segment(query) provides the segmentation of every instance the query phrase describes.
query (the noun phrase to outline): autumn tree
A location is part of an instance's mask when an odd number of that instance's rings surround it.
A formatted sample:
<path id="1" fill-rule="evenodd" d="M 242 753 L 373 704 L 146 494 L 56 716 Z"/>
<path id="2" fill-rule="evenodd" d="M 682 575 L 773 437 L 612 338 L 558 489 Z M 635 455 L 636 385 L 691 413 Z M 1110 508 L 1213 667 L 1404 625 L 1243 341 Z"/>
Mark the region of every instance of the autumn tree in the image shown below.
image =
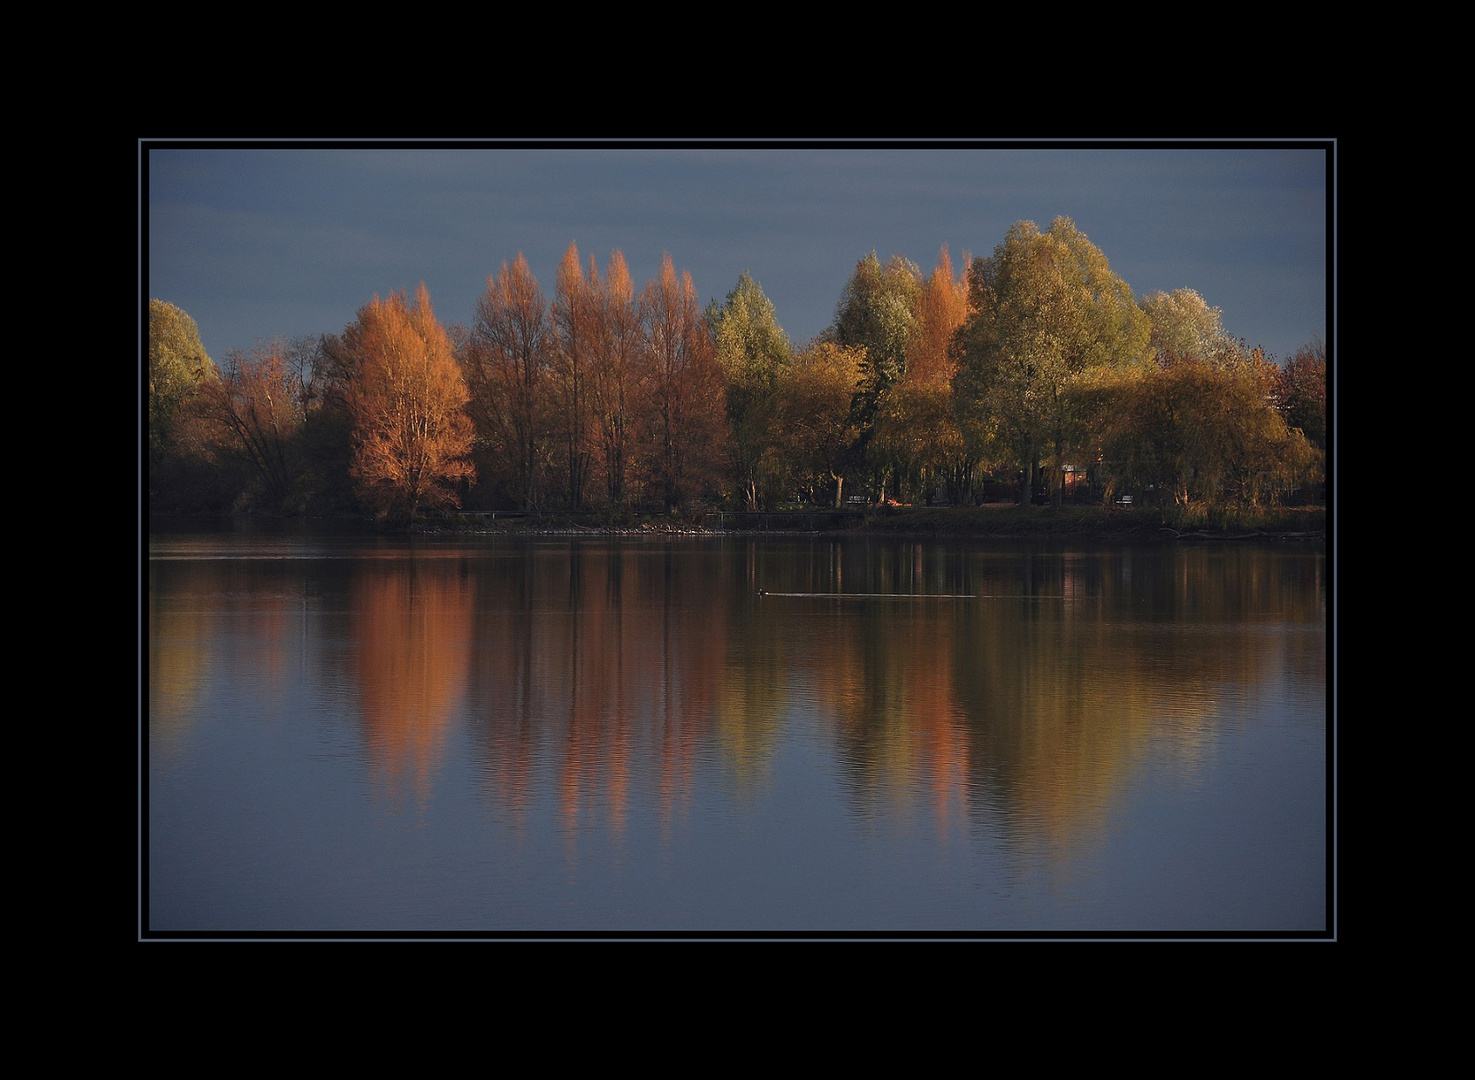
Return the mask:
<path id="1" fill-rule="evenodd" d="M 1148 318 L 1150 327 L 1149 349 L 1161 365 L 1175 359 L 1196 359 L 1218 365 L 1237 362 L 1244 358 L 1244 350 L 1240 342 L 1229 334 L 1223 326 L 1221 309 L 1209 306 L 1195 290 L 1184 288 L 1168 293 L 1156 291 L 1143 298 L 1140 305 Z"/>
<path id="2" fill-rule="evenodd" d="M 945 244 L 941 249 L 934 269 L 916 292 L 912 331 L 907 336 L 904 352 L 904 379 L 918 386 L 950 387 L 957 361 L 950 353 L 949 348 L 953 335 L 968 316 L 968 285 L 966 275 L 955 273 L 948 249 Z"/>
<path id="3" fill-rule="evenodd" d="M 663 258 L 658 278 L 648 285 L 642 305 L 645 328 L 649 421 L 645 428 L 648 440 L 650 473 L 668 512 L 709 488 L 716 487 L 727 460 L 727 419 L 722 373 L 716 359 L 709 330 L 701 314 L 689 272 L 678 276 L 668 253 Z"/>
<path id="4" fill-rule="evenodd" d="M 946 486 L 952 502 L 971 499 L 971 477 L 976 458 L 961 430 L 950 387 L 904 381 L 888 391 L 878 410 L 871 445 L 872 460 L 883 461 L 894 478 L 898 499 L 924 498 L 938 484 Z"/>
<path id="5" fill-rule="evenodd" d="M 918 267 L 898 254 L 883 265 L 873 252 L 859 262 L 843 289 L 828 336 L 842 346 L 864 348 L 871 379 L 882 389 L 899 380 L 904 370 L 909 340 L 916 322 L 917 295 L 921 287 L 922 276 Z"/>
<path id="6" fill-rule="evenodd" d="M 1196 507 L 1210 511 L 1258 507 L 1272 502 L 1279 493 L 1319 477 L 1321 455 L 1300 431 L 1290 428 L 1274 404 L 1272 391 L 1278 372 L 1258 353 L 1242 363 L 1221 366 L 1199 359 L 1175 360 L 1165 365 L 1100 371 L 1075 388 L 1093 415 L 1093 434 L 1101 450 L 1108 497 L 1113 491 L 1155 492 L 1158 504 L 1184 510 Z"/>
<path id="7" fill-rule="evenodd" d="M 774 464 L 776 429 L 777 387 L 787 371 L 792 355 L 792 346 L 777 320 L 773 304 L 746 270 L 720 306 L 714 300 L 704 315 L 713 338 L 716 359 L 724 375 L 727 415 L 732 437 L 733 468 L 745 508 L 758 509 L 769 495 L 777 474 Z"/>
<path id="8" fill-rule="evenodd" d="M 547 301 L 521 252 L 510 266 L 504 261 L 499 276 L 489 278 L 477 303 L 464 358 L 465 377 L 470 397 L 468 409 L 475 424 L 485 463 L 506 462 L 512 486 L 524 510 L 534 509 L 538 502 L 538 482 L 547 433 L 553 339 Z"/>
<path id="9" fill-rule="evenodd" d="M 220 378 L 206 381 L 198 392 L 198 409 L 221 456 L 243 463 L 253 479 L 263 506 L 275 510 L 283 508 L 298 476 L 295 444 L 305 419 L 305 402 L 299 374 L 285 348 L 268 346 L 230 353 Z"/>
<path id="10" fill-rule="evenodd" d="M 401 291 L 382 301 L 378 296 L 359 310 L 357 320 L 344 331 L 343 342 L 351 372 L 346 401 L 352 420 L 352 474 L 364 498 L 383 512 L 405 513 L 412 517 L 428 507 L 459 504 L 459 486 L 475 478 L 469 457 L 474 437 L 473 425 L 465 410 L 469 395 L 448 336 L 435 317 L 426 288 L 422 282 L 411 305 Z"/>
<path id="11" fill-rule="evenodd" d="M 797 353 L 783 373 L 778 388 L 779 449 L 796 484 L 812 492 L 823 482 L 834 483 L 834 506 L 843 506 L 843 490 L 847 462 L 859 433 L 859 423 L 852 404 L 865 376 L 865 349 L 820 340 Z"/>
<path id="12" fill-rule="evenodd" d="M 552 414 L 549 431 L 560 447 L 569 510 L 582 510 L 591 464 L 591 441 L 594 424 L 590 378 L 597 341 L 598 316 L 597 275 L 592 259 L 588 277 L 584 276 L 576 246 L 571 243 L 558 268 L 555 297 L 551 313 L 552 331 Z"/>
<path id="13" fill-rule="evenodd" d="M 1042 233 L 1032 221 L 1017 222 L 989 259 L 976 259 L 970 271 L 970 314 L 953 343 L 959 366 L 953 385 L 961 425 L 1000 441 L 997 447 L 978 447 L 980 457 L 997 451 L 1023 475 L 1022 502 L 1030 502 L 1035 469 L 1047 467 L 1056 480 L 1052 487 L 1057 505 L 1062 491 L 1061 472 L 1070 454 L 1086 449 L 1088 440 L 1071 386 L 1093 369 L 1145 363 L 1150 327 L 1129 286 L 1111 271 L 1106 258 L 1068 218 L 1059 217 Z"/>
<path id="14" fill-rule="evenodd" d="M 604 479 L 607 501 L 612 508 L 627 505 L 631 492 L 632 457 L 645 413 L 647 389 L 640 355 L 644 344 L 641 306 L 623 254 L 616 250 L 609 259 L 603 279 L 595 285 L 594 349 L 591 359 L 589 384 L 591 405 L 595 417 L 597 462 Z"/>
<path id="15" fill-rule="evenodd" d="M 967 315 L 967 281 L 955 275 L 945 245 L 935 268 L 916 295 L 913 329 L 907 340 L 905 367 L 900 379 L 883 393 L 877 407 L 872 456 L 885 460 L 901 480 L 925 491 L 940 481 L 946 484 L 954 502 L 971 498 L 971 477 L 974 460 L 960 429 L 953 404 L 952 382 L 957 363 L 949 348 L 952 337 Z"/>
<path id="16" fill-rule="evenodd" d="M 883 265 L 874 252 L 858 262 L 842 291 L 833 322 L 822 337 L 844 347 L 863 350 L 863 377 L 854 402 L 857 439 L 851 450 L 856 460 L 869 462 L 877 494 L 883 498 L 892 464 L 882 449 L 874 444 L 875 427 L 880 409 L 890 389 L 900 381 L 905 371 L 908 347 L 916 324 L 918 296 L 923 275 L 917 265 L 898 254 Z"/>
<path id="17" fill-rule="evenodd" d="M 1312 444 L 1324 451 L 1327 445 L 1326 352 L 1324 343 L 1318 338 L 1299 348 L 1281 367 L 1274 390 L 1276 404 L 1290 427 L 1301 430 Z"/>
<path id="18" fill-rule="evenodd" d="M 175 444 L 176 425 L 182 409 L 199 387 L 218 374 L 202 343 L 196 322 L 176 305 L 153 298 L 148 305 L 147 371 L 147 430 L 150 467 L 158 466 Z"/>

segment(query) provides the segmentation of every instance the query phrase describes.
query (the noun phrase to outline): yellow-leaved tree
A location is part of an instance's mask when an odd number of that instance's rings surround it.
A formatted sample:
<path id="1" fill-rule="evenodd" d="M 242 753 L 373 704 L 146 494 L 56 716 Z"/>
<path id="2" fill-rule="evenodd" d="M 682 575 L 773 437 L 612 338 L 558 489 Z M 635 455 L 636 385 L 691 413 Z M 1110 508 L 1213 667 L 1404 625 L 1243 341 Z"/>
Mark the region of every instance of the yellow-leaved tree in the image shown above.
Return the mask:
<path id="1" fill-rule="evenodd" d="M 791 469 L 794 483 L 814 495 L 821 484 L 834 483 L 833 506 L 842 507 L 845 463 L 861 432 L 853 403 L 865 380 L 866 351 L 863 346 L 847 346 L 828 341 L 816 341 L 796 354 L 780 379 L 778 417 L 781 434 L 778 448 Z"/>
<path id="2" fill-rule="evenodd" d="M 1103 369 L 1128 369 L 1148 362 L 1151 322 L 1127 284 L 1112 271 L 1104 254 L 1066 217 L 1057 217 L 1045 232 L 1029 221 L 1016 222 L 990 259 L 975 259 L 969 278 L 969 314 L 951 345 L 958 365 L 952 389 L 962 431 L 986 435 L 992 445 L 974 447 L 980 459 L 998 457 L 1022 476 L 1021 502 L 1030 504 L 1035 474 L 1046 473 L 1057 506 L 1063 494 L 1063 469 L 1087 440 L 1076 390 Z"/>
<path id="3" fill-rule="evenodd" d="M 181 422 L 186 404 L 200 387 L 216 377 L 217 372 L 201 341 L 198 326 L 192 318 L 176 305 L 153 298 L 148 307 L 147 400 L 147 431 L 150 469 L 156 469 L 174 448 L 177 425 Z"/>
<path id="4" fill-rule="evenodd" d="M 382 300 L 376 295 L 344 332 L 344 345 L 351 356 L 352 372 L 347 396 L 352 422 L 352 475 L 362 496 L 380 512 L 411 516 L 435 506 L 459 505 L 461 489 L 476 476 L 470 459 L 474 430 L 466 409 L 469 394 L 448 336 L 435 317 L 426 288 L 422 282 L 411 305 L 402 291 Z"/>
<path id="5" fill-rule="evenodd" d="M 935 270 L 916 294 L 913 324 L 906 341 L 904 370 L 899 380 L 880 394 L 872 433 L 871 458 L 884 462 L 893 472 L 898 495 L 904 499 L 925 500 L 936 485 L 946 484 L 951 502 L 972 502 L 971 479 L 975 458 L 962 431 L 953 402 L 952 382 L 958 364 L 949 350 L 951 339 L 968 316 L 968 288 L 966 279 L 955 276 L 946 245 L 941 249 Z"/>

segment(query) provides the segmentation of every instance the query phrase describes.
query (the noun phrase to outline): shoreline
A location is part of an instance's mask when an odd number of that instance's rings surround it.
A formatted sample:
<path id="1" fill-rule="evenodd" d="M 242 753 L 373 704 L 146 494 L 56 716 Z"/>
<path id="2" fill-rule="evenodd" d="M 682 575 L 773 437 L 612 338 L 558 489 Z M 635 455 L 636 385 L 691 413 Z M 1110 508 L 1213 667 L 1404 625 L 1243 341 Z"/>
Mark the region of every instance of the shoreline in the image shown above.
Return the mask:
<path id="1" fill-rule="evenodd" d="M 975 507 L 875 508 L 864 511 L 795 510 L 762 513 L 714 511 L 582 522 L 567 514 L 511 514 L 503 516 L 448 512 L 442 521 L 428 521 L 403 528 L 411 534 L 450 535 L 510 535 L 659 537 L 666 536 L 775 536 L 896 537 L 971 540 L 1095 540 L 1115 542 L 1249 541 L 1314 542 L 1325 541 L 1327 514 L 1324 507 L 1278 508 L 1202 524 L 1170 523 L 1156 509 L 1103 507 L 1022 507 L 1004 504 Z"/>
<path id="2" fill-rule="evenodd" d="M 473 511 L 445 511 L 414 523 L 380 521 L 354 515 L 299 516 L 243 513 L 198 515 L 151 512 L 145 515 L 148 530 L 180 523 L 190 530 L 215 524 L 231 528 L 315 528 L 402 536 L 615 537 L 631 538 L 805 536 L 1044 542 L 1049 541 L 1128 543 L 1235 542 L 1320 543 L 1326 541 L 1328 513 L 1326 507 L 1280 508 L 1189 521 L 1150 507 L 1067 506 L 1059 508 L 988 503 L 977 507 L 881 507 L 840 511 L 807 509 L 764 512 L 694 511 L 665 514 L 545 513 Z"/>

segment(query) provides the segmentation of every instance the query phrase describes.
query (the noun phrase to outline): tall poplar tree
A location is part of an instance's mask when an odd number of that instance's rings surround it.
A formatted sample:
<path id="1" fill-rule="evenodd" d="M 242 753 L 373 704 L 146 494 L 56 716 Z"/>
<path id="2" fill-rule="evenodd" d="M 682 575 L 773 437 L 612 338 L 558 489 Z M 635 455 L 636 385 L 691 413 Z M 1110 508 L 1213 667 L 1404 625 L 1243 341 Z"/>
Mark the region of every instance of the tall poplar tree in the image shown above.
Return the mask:
<path id="1" fill-rule="evenodd" d="M 491 459 L 509 463 L 511 484 L 524 510 L 533 510 L 538 504 L 539 471 L 543 461 L 547 429 L 553 340 L 547 301 L 521 252 L 510 266 L 505 261 L 498 276 L 489 278 L 477 305 L 466 353 L 466 378 L 470 395 L 470 410 L 483 445 L 491 451 Z"/>
<path id="2" fill-rule="evenodd" d="M 946 483 L 952 501 L 971 500 L 971 476 L 975 459 L 968 451 L 957 423 L 951 385 L 957 364 L 949 349 L 952 336 L 967 316 L 967 280 L 956 276 L 946 246 L 942 247 L 935 269 L 916 294 L 913 327 L 908 338 L 902 377 L 882 394 L 877 410 L 873 440 L 873 456 L 886 459 L 895 471 L 899 486 L 911 485 L 913 498 L 924 498 L 939 481 Z"/>
<path id="3" fill-rule="evenodd" d="M 663 258 L 658 279 L 648 285 L 642 307 L 645 318 L 650 420 L 647 426 L 650 468 L 667 512 L 717 483 L 726 462 L 727 425 L 722 374 L 715 357 L 710 332 L 701 315 L 689 272 L 678 276 L 668 253 Z"/>
<path id="4" fill-rule="evenodd" d="M 704 315 L 713 337 L 715 355 L 725 378 L 725 399 L 732 440 L 733 468 L 746 509 L 759 509 L 773 472 L 773 449 L 775 445 L 776 389 L 792 360 L 792 346 L 776 318 L 774 306 L 746 270 L 720 306 L 714 301 Z"/>
<path id="5" fill-rule="evenodd" d="M 843 290 L 832 325 L 825 334 L 826 339 L 848 348 L 863 350 L 863 383 L 854 400 L 857 440 L 853 450 L 855 458 L 870 463 L 876 495 L 884 500 L 892 468 L 889 459 L 874 442 L 878 416 L 888 393 L 904 376 L 909 345 L 916 325 L 917 302 L 922 280 L 920 268 L 899 254 L 883 265 L 874 252 L 859 262 Z"/>
<path id="6" fill-rule="evenodd" d="M 623 254 L 616 249 L 597 288 L 594 345 L 589 384 L 595 421 L 598 462 L 604 479 L 607 501 L 612 508 L 626 506 L 630 497 L 632 458 L 646 406 L 646 388 L 640 354 L 644 344 L 640 301 Z"/>
<path id="7" fill-rule="evenodd" d="M 553 339 L 552 372 L 554 410 L 550 428 L 559 445 L 565 474 L 567 506 L 574 511 L 582 510 L 590 470 L 593 421 L 590 381 L 597 336 L 597 294 L 598 276 L 592 258 L 588 278 L 583 274 L 576 245 L 571 244 L 559 265 L 552 313 Z"/>

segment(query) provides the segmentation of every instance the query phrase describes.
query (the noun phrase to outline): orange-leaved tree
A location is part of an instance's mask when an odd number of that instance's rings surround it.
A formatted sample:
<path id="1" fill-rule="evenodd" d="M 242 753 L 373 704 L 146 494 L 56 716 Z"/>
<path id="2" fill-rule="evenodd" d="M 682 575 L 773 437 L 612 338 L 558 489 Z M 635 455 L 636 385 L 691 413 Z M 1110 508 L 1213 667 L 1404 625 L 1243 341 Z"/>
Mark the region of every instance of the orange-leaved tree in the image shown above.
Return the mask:
<path id="1" fill-rule="evenodd" d="M 597 336 L 598 276 L 591 257 L 589 277 L 584 276 L 576 246 L 571 244 L 558 267 L 555 297 L 550 318 L 553 326 L 552 393 L 553 409 L 552 431 L 560 447 L 566 483 L 568 509 L 576 511 L 582 510 L 591 464 L 591 448 L 594 423 L 589 382 Z"/>
<path id="2" fill-rule="evenodd" d="M 728 426 L 723 375 L 714 351 L 710 330 L 703 319 L 689 272 L 678 276 L 669 253 L 663 257 L 659 279 L 648 284 L 641 307 L 645 318 L 649 417 L 645 430 L 648 440 L 648 469 L 668 512 L 718 485 L 727 465 Z"/>
<path id="3" fill-rule="evenodd" d="M 904 372 L 896 383 L 882 392 L 876 413 L 871 446 L 873 458 L 890 464 L 901 497 L 923 497 L 940 482 L 946 484 L 952 501 L 971 502 L 971 478 L 976 457 L 969 449 L 954 408 L 952 381 L 957 369 L 957 358 L 948 350 L 954 334 L 967 318 L 967 278 L 955 276 L 946 245 L 941 249 L 936 269 L 916 293 L 913 327 L 906 340 Z"/>
<path id="4" fill-rule="evenodd" d="M 475 478 L 470 458 L 474 429 L 466 410 L 468 392 L 448 336 L 435 317 L 423 282 L 410 305 L 402 291 L 382 300 L 377 296 L 360 310 L 356 321 L 345 330 L 344 343 L 356 361 L 347 397 L 353 424 L 353 455 L 351 471 L 363 497 L 382 512 L 415 515 L 425 508 L 459 504 L 459 487 Z"/>
<path id="5" fill-rule="evenodd" d="M 596 422 L 597 465 L 604 478 L 609 506 L 623 507 L 629 500 L 632 477 L 632 455 L 636 453 L 641 423 L 646 415 L 648 388 L 640 362 L 643 339 L 641 297 L 637 296 L 623 253 L 617 250 L 610 257 L 604 277 L 595 287 L 596 303 L 593 350 L 589 381 L 590 399 Z"/>
<path id="6" fill-rule="evenodd" d="M 546 453 L 553 341 L 547 301 L 522 252 L 513 264 L 503 263 L 499 277 L 488 277 L 486 288 L 476 305 L 476 317 L 466 352 L 465 373 L 471 395 L 471 411 L 479 436 L 495 460 L 506 462 L 511 487 L 525 510 L 533 510 L 539 501 L 539 473 Z"/>

